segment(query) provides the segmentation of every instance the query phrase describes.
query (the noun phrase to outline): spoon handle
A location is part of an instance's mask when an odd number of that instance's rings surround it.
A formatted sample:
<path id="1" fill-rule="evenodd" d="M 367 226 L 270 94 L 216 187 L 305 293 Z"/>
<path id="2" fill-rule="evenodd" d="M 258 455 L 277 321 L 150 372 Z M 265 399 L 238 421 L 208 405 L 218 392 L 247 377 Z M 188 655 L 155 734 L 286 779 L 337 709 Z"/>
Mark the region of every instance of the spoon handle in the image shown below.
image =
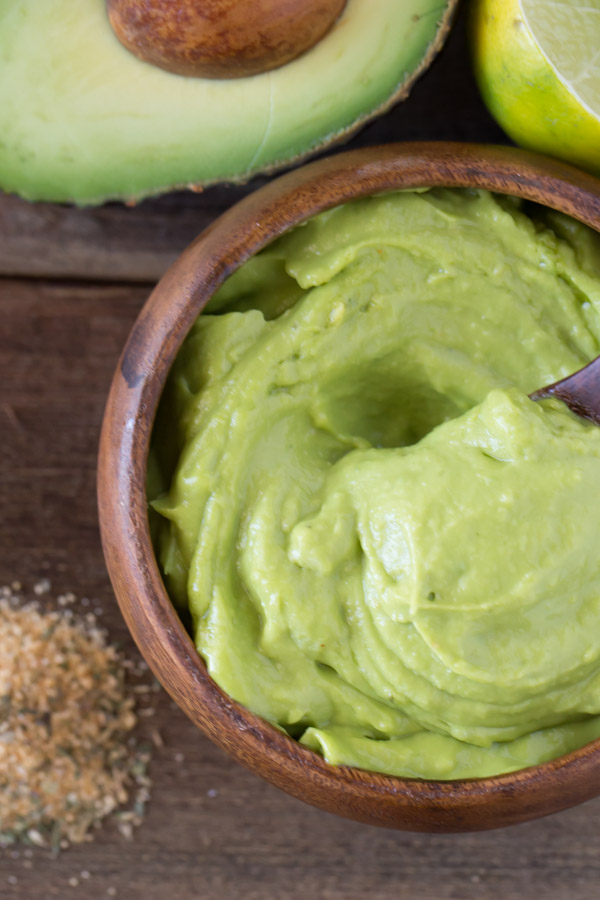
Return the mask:
<path id="1" fill-rule="evenodd" d="M 554 383 L 536 390 L 529 395 L 531 399 L 536 401 L 548 397 L 556 397 L 564 402 L 574 413 L 595 423 L 600 426 L 600 355 L 598 357 L 581 369 L 569 376 Z"/>

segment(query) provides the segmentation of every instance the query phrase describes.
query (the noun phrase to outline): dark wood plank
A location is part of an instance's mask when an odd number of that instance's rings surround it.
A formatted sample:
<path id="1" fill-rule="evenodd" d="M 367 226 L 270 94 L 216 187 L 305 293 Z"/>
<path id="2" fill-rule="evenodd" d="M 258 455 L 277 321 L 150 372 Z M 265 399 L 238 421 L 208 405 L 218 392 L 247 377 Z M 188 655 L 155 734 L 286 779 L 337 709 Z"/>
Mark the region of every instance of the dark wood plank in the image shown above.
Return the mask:
<path id="1" fill-rule="evenodd" d="M 36 849 L 31 859 L 0 851 L 0 900 L 44 900 L 82 896 L 88 900 L 106 900 L 110 888 L 123 900 L 212 900 L 216 898 L 251 900 L 362 900 L 366 896 L 382 900 L 594 900 L 600 875 L 600 800 L 548 819 L 498 832 L 457 836 L 429 836 L 388 832 L 333 817 L 295 801 L 229 761 L 161 693 L 156 721 L 166 745 L 153 754 L 154 791 L 147 818 L 130 843 L 111 826 L 104 826 L 93 843 L 71 848 L 54 861 Z M 17 578 L 31 583 L 41 576 L 51 577 L 57 589 L 97 598 L 110 634 L 135 653 L 112 597 L 99 546 L 95 502 L 95 459 L 98 431 L 107 388 L 121 345 L 147 291 L 140 287 L 76 285 L 0 280 L 0 432 L 3 438 L 0 467 L 0 583 Z"/>
<path id="2" fill-rule="evenodd" d="M 117 281 L 155 282 L 184 247 L 222 211 L 267 179 L 257 178 L 245 187 L 223 186 L 210 188 L 200 194 L 181 192 L 144 202 L 132 208 L 113 203 L 94 209 L 80 209 L 52 204 L 30 204 L 15 197 L 0 196 L 0 275 L 57 278 L 80 278 Z M 464 19 L 460 18 L 442 54 L 428 73 L 417 83 L 408 99 L 364 129 L 345 147 L 356 147 L 395 141 L 424 139 L 505 142 L 506 138 L 483 106 L 469 68 Z"/>

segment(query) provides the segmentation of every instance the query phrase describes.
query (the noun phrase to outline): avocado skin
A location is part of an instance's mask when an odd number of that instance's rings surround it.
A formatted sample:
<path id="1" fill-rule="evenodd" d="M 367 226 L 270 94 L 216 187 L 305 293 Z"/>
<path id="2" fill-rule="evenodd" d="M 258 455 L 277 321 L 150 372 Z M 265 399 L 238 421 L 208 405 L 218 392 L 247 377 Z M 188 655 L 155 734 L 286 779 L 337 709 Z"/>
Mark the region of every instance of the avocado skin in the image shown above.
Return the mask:
<path id="1" fill-rule="evenodd" d="M 0 0 L 0 188 L 28 199 L 89 205 L 111 200 L 133 201 L 177 188 L 206 186 L 220 182 L 243 183 L 253 176 L 295 163 L 352 133 L 405 96 L 441 46 L 450 26 L 457 0 L 405 0 L 350 0 L 335 28 L 312 50 L 279 70 L 252 77 L 220 81 L 177 76 L 140 61 L 121 46 L 110 27 L 103 0 L 49 0 L 34 4 L 27 0 Z"/>

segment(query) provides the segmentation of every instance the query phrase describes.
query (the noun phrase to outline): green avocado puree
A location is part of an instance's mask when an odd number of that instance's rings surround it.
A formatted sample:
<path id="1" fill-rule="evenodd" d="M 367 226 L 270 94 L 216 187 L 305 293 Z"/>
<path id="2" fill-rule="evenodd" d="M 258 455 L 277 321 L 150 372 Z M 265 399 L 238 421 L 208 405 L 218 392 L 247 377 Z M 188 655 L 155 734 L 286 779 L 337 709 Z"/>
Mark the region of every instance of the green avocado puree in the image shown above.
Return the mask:
<path id="1" fill-rule="evenodd" d="M 276 241 L 232 276 L 195 324 L 174 365 L 155 425 L 153 466 L 166 474 L 166 490 L 151 492 L 158 555 L 171 596 L 181 610 L 189 609 L 197 647 L 215 681 L 231 696 L 333 762 L 404 776 L 440 779 L 487 776 L 545 761 L 600 737 L 600 428 L 577 418 L 557 401 L 531 402 L 527 392 L 573 372 L 600 353 L 600 245 L 598 236 L 569 219 L 480 191 L 430 190 L 366 198 L 323 213 Z"/>

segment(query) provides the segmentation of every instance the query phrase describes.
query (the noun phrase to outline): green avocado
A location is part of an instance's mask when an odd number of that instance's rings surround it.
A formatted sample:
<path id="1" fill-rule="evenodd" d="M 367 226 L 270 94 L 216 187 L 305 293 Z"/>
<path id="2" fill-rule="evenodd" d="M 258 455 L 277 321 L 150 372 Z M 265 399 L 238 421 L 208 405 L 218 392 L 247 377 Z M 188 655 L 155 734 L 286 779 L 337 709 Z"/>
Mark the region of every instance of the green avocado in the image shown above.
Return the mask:
<path id="1" fill-rule="evenodd" d="M 178 187 L 199 186 L 222 181 L 245 181 L 253 175 L 296 161 L 346 135 L 402 97 L 438 49 L 448 29 L 457 0 L 349 0 L 335 27 L 310 51 L 279 69 L 251 77 L 218 81 L 174 75 L 137 59 L 118 42 L 109 24 L 103 0 L 0 0 L 0 187 L 31 200 L 70 201 L 85 205 L 111 199 L 136 199 Z"/>
<path id="2" fill-rule="evenodd" d="M 158 555 L 175 604 L 191 611 L 197 647 L 214 679 L 233 697 L 330 760 L 404 776 L 446 779 L 493 775 L 550 759 L 600 736 L 600 503 L 600 428 L 577 417 L 556 401 L 532 402 L 528 393 L 579 368 L 600 353 L 600 238 L 572 220 L 534 210 L 528 216 L 515 201 L 479 191 L 436 190 L 366 198 L 324 213 L 276 241 L 232 276 L 194 326 L 174 365 L 155 428 L 154 461 L 167 477 L 167 490 L 153 501 L 158 520 Z"/>

